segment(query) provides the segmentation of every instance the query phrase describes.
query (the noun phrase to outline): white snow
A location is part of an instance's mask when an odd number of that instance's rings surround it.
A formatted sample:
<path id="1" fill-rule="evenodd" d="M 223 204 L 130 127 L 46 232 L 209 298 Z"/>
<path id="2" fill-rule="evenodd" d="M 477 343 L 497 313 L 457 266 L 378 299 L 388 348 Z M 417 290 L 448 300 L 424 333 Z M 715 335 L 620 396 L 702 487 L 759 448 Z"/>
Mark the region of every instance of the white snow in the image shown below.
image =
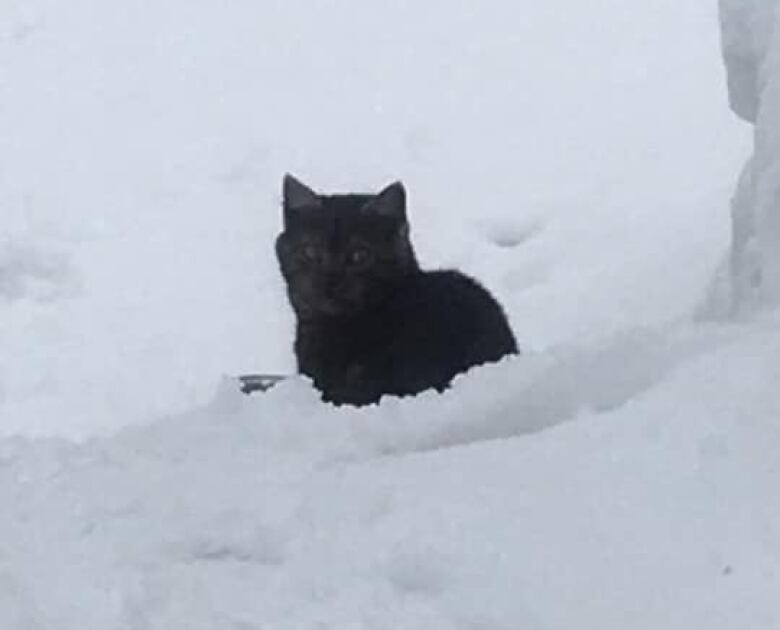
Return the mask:
<path id="1" fill-rule="evenodd" d="M 729 96 L 734 112 L 754 125 L 754 152 L 743 169 L 732 202 L 732 242 L 729 256 L 716 280 L 706 309 L 711 316 L 730 316 L 748 314 L 763 306 L 776 306 L 780 300 L 780 159 L 780 39 L 777 32 L 780 9 L 779 0 L 719 0 L 724 56 L 728 73 Z"/>
<path id="2" fill-rule="evenodd" d="M 19 300 L 3 311 L 2 344 L 45 345 L 46 358 L 29 363 L 15 351 L 0 372 L 5 403 L 0 409 L 0 431 L 83 436 L 185 410 L 207 400 L 222 373 L 291 371 L 291 321 L 271 249 L 279 224 L 278 200 L 281 174 L 288 170 L 320 189 L 374 188 L 401 177 L 410 189 L 414 235 L 422 261 L 429 266 L 458 265 L 483 280 L 506 304 L 522 346 L 541 350 L 581 336 L 605 336 L 628 327 L 688 316 L 728 239 L 728 214 L 723 208 L 744 143 L 739 124 L 723 106 L 723 71 L 718 56 L 717 14 L 701 2 L 653 3 L 639 9 L 616 0 L 598 0 L 596 8 L 573 2 L 431 2 L 422 16 L 417 2 L 295 2 L 214 4 L 171 2 L 153 9 L 140 2 L 5 0 L 0 18 L 0 198 L 6 234 L 67 256 L 81 295 L 52 308 Z"/>
<path id="3" fill-rule="evenodd" d="M 451 396 L 426 395 L 362 411 L 324 408 L 304 382 L 285 383 L 267 395 L 248 399 L 227 388 L 208 407 L 178 418 L 74 447 L 60 442 L 4 442 L 2 504 L 14 507 L 0 518 L 5 598 L 0 606 L 2 627 L 113 628 L 605 628 L 778 627 L 780 505 L 777 491 L 780 399 L 774 386 L 780 373 L 780 345 L 775 325 L 770 330 L 672 330 L 584 355 L 534 356 L 475 372 L 460 380 Z M 623 371 L 626 353 L 649 372 L 632 378 Z M 577 421 L 530 435 L 525 432 L 565 419 Z"/>
<path id="4" fill-rule="evenodd" d="M 4 0 L 0 22 L 0 435 L 0 628 L 11 630 L 345 630 L 430 630 L 780 628 L 780 425 L 780 318 L 770 309 L 738 324 L 693 317 L 736 312 L 730 272 L 702 304 L 718 260 L 730 246 L 729 194 L 749 146 L 745 125 L 728 110 L 716 6 L 696 0 L 594 1 L 410 2 L 129 2 Z M 291 318 L 273 256 L 281 174 L 289 170 L 319 189 L 373 188 L 402 177 L 410 191 L 413 234 L 424 265 L 455 265 L 481 279 L 504 303 L 525 354 L 460 376 L 452 389 L 359 410 L 324 406 L 304 379 L 292 378 L 262 396 L 243 397 L 227 374 L 291 371 Z M 723 1 L 722 28 L 733 106 L 745 118 L 756 104 L 756 155 L 741 192 L 767 208 L 774 152 L 772 72 L 758 100 L 734 74 L 734 60 L 772 49 L 771 27 L 748 16 L 750 2 Z"/>

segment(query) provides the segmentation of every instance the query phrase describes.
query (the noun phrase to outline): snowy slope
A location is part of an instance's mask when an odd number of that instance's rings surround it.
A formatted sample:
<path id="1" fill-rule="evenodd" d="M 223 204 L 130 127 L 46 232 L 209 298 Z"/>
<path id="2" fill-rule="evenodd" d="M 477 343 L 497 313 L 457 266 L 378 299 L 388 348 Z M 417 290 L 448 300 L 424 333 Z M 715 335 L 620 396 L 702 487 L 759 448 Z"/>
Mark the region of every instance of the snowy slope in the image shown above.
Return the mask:
<path id="1" fill-rule="evenodd" d="M 741 325 L 691 322 L 721 254 L 729 247 L 728 195 L 747 148 L 745 129 L 728 110 L 715 7 L 699 0 L 501 2 L 368 2 L 102 3 L 95 0 L 5 0 L 0 10 L 0 428 L 0 609 L 0 628 L 12 630 L 344 630 L 681 629 L 780 628 L 779 567 L 780 321 L 773 312 Z M 320 188 L 375 187 L 402 176 L 412 193 L 412 224 L 422 261 L 429 265 L 457 265 L 483 280 L 504 302 L 525 354 L 459 377 L 452 391 L 355 410 L 325 407 L 303 379 L 291 379 L 262 397 L 243 398 L 222 373 L 290 370 L 290 319 L 270 247 L 278 226 L 278 182 L 288 169 Z"/>

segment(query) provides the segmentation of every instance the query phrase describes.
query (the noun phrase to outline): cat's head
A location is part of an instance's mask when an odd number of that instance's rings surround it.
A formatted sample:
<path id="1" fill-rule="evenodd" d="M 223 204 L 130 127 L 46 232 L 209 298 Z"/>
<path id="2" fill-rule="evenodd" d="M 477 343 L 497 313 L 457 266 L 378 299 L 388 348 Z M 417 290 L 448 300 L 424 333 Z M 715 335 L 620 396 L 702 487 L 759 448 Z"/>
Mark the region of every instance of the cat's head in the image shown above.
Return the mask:
<path id="1" fill-rule="evenodd" d="M 283 184 L 283 213 L 284 229 L 277 239 L 276 250 L 283 276 L 286 280 L 291 303 L 299 319 L 347 316 L 358 313 L 380 302 L 398 279 L 418 269 L 409 237 L 409 229 L 406 213 L 406 193 L 400 181 L 390 185 L 377 194 L 320 195 L 291 176 L 286 174 Z"/>

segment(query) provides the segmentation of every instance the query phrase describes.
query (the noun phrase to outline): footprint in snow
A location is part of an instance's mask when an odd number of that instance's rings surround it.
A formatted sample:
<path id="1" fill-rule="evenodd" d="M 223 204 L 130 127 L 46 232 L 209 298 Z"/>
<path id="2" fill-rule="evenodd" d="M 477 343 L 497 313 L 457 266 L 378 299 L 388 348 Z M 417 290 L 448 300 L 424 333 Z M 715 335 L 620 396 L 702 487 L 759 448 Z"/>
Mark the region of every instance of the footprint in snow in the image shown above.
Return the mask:
<path id="1" fill-rule="evenodd" d="M 481 225 L 481 229 L 484 234 L 487 241 L 496 246 L 503 249 L 512 249 L 521 246 L 539 234 L 543 229 L 543 225 L 538 219 L 524 219 L 503 218 L 501 219 L 493 219 Z"/>
<path id="2" fill-rule="evenodd" d="M 286 541 L 280 532 L 264 527 L 250 527 L 245 530 L 227 531 L 222 532 L 218 535 L 204 536 L 198 537 L 192 542 L 186 545 L 182 555 L 185 561 L 206 562 L 226 562 L 259 564 L 272 566 L 284 564 L 286 556 Z"/>

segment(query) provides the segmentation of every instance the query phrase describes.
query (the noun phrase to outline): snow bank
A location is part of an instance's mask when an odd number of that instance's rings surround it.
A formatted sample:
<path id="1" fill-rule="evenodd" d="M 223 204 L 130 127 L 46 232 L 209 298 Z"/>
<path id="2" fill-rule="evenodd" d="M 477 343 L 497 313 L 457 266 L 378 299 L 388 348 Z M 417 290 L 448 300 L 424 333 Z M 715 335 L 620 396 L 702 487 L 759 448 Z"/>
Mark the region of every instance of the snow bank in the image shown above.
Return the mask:
<path id="1" fill-rule="evenodd" d="M 780 4 L 777 0 L 721 0 L 720 5 L 724 56 L 728 75 L 729 95 L 733 110 L 745 120 L 755 125 L 753 155 L 743 169 L 732 203 L 732 242 L 730 255 L 712 296 L 711 313 L 722 316 L 745 313 L 762 304 L 776 305 L 780 299 L 780 130 L 780 34 L 777 29 Z"/>
<path id="2" fill-rule="evenodd" d="M 1 442 L 0 624 L 8 629 L 225 630 L 239 628 L 354 629 L 601 628 L 605 630 L 775 627 L 780 621 L 776 595 L 780 582 L 780 507 L 776 380 L 780 374 L 778 327 L 763 331 L 666 331 L 679 343 L 654 352 L 658 339 L 634 337 L 601 354 L 515 361 L 464 377 L 455 390 L 359 411 L 323 407 L 304 382 L 290 382 L 251 400 L 226 391 L 202 411 L 78 446 L 60 442 Z M 626 353 L 646 371 L 619 379 Z M 530 435 L 526 432 L 576 417 L 576 422 Z"/>
<path id="3" fill-rule="evenodd" d="M 774 37 L 775 19 L 777 4 L 774 0 L 720 0 L 719 5 L 720 11 L 723 54 L 727 70 L 729 94 L 732 109 L 745 120 L 752 123 L 757 121 L 761 107 L 761 95 L 772 73 L 765 62 Z"/>

